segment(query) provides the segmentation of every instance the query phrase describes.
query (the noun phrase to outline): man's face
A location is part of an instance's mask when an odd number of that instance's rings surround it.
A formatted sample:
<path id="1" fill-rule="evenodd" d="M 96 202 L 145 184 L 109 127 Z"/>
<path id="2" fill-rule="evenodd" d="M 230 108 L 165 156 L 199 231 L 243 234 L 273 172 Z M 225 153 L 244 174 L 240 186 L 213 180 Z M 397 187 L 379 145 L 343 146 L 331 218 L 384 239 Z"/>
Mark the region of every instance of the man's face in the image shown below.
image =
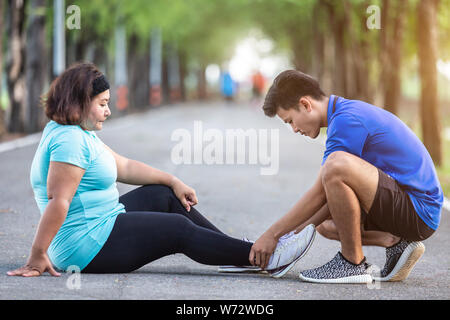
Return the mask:
<path id="1" fill-rule="evenodd" d="M 277 115 L 286 123 L 290 124 L 292 128 L 295 133 L 299 133 L 314 139 L 319 135 L 320 131 L 320 123 L 317 112 L 314 107 L 312 102 L 309 98 L 302 97 L 299 102 L 299 109 L 292 108 L 285 110 L 281 108 L 278 108 Z"/>

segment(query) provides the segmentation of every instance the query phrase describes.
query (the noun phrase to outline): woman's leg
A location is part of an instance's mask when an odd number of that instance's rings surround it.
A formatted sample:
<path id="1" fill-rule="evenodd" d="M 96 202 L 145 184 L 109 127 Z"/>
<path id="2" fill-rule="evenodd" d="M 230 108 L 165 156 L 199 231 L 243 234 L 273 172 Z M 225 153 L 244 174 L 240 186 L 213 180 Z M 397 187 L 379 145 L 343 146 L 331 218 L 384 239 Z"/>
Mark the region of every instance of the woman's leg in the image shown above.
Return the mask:
<path id="1" fill-rule="evenodd" d="M 82 272 L 93 273 L 117 273 L 130 272 L 164 256 L 176 253 L 182 253 L 199 263 L 211 265 L 250 265 L 248 259 L 252 243 L 232 238 L 226 235 L 198 225 L 186 217 L 180 214 L 170 214 L 158 212 L 128 212 L 118 215 L 113 229 L 106 243 L 97 255 Z"/>
<path id="2" fill-rule="evenodd" d="M 221 231 L 202 215 L 192 206 L 190 212 L 189 212 L 184 208 L 179 200 L 175 195 L 170 187 L 163 185 L 144 185 L 133 190 L 123 195 L 119 198 L 119 202 L 125 206 L 126 211 L 152 211 L 157 212 L 178 213 L 185 216 L 197 225 L 222 233 Z"/>

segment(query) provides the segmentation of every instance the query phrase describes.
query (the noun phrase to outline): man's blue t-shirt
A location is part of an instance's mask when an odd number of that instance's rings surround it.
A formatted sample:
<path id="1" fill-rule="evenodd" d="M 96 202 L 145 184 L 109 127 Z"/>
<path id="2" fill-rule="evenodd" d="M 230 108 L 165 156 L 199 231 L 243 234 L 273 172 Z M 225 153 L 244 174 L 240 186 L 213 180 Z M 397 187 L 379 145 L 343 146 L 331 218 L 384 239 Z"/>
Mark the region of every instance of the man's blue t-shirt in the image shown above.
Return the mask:
<path id="1" fill-rule="evenodd" d="M 100 250 L 106 241 L 113 227 L 118 214 L 125 212 L 124 206 L 119 201 L 119 194 L 116 187 L 117 169 L 114 157 L 108 152 L 103 143 L 93 131 L 86 131 L 76 125 L 61 125 L 52 120 L 45 127 L 31 166 L 30 179 L 36 202 L 42 215 L 48 203 L 47 190 L 47 179 L 50 161 L 69 163 L 84 169 L 85 171 L 71 203 L 65 220 L 52 241 L 47 252 L 52 263 L 61 270 L 66 270 L 70 266 L 78 266 L 82 271 Z"/>
<path id="2" fill-rule="evenodd" d="M 338 96 L 333 114 L 333 103 L 335 96 L 331 95 L 329 100 L 327 117 L 328 121 L 326 148 L 323 158 L 322 165 L 331 153 L 337 151 L 344 151 L 355 155 L 365 160 L 395 179 L 404 189 L 409 196 L 418 215 L 431 229 L 436 230 L 439 226 L 443 201 L 443 192 L 439 182 L 433 162 L 426 148 L 414 133 L 401 120 L 391 113 L 383 109 L 358 100 L 349 100 Z"/>

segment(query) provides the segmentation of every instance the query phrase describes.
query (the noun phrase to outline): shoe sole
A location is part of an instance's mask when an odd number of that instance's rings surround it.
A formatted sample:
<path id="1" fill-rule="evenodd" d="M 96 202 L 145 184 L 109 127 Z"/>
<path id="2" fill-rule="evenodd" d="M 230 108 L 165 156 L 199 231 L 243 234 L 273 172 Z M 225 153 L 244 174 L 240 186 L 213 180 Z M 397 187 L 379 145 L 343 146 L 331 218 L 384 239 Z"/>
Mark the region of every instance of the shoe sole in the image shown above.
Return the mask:
<path id="1" fill-rule="evenodd" d="M 227 266 L 222 266 L 218 268 L 218 272 L 225 273 L 245 273 L 262 272 L 263 270 L 259 267 L 245 267 Z"/>
<path id="2" fill-rule="evenodd" d="M 306 248 L 302 254 L 289 264 L 285 266 L 279 268 L 275 271 L 269 272 L 271 277 L 275 278 L 279 278 L 285 275 L 300 259 L 304 257 L 312 245 L 313 242 L 315 238 L 316 232 L 315 227 L 314 227 L 312 236 Z"/>
<path id="3" fill-rule="evenodd" d="M 407 278 L 415 265 L 425 251 L 425 247 L 422 242 L 414 242 L 408 245 L 400 257 L 396 265 L 390 273 L 385 277 L 374 277 L 374 281 L 401 281 Z"/>
<path id="4" fill-rule="evenodd" d="M 320 279 L 310 278 L 306 277 L 301 274 L 300 273 L 299 278 L 302 280 L 308 282 L 318 283 L 339 284 L 365 284 L 374 282 L 372 276 L 368 274 L 355 276 L 346 277 L 333 279 Z"/>

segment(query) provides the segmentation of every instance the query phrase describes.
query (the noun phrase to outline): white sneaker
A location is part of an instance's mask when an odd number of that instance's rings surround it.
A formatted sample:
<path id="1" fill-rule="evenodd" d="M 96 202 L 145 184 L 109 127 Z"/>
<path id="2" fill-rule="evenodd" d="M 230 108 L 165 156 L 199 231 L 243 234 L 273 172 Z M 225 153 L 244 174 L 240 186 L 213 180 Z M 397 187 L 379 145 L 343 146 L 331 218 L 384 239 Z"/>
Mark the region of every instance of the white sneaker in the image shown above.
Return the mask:
<path id="1" fill-rule="evenodd" d="M 279 278 L 288 272 L 295 264 L 298 261 L 307 253 L 313 242 L 315 235 L 315 225 L 310 224 L 297 234 L 291 232 L 281 237 L 274 252 L 270 258 L 269 263 L 266 269 L 267 269 L 272 277 Z"/>
<path id="2" fill-rule="evenodd" d="M 256 272 L 254 273 L 263 272 L 263 271 L 260 267 L 256 266 L 237 266 L 229 265 L 225 265 L 223 266 L 219 266 L 218 268 L 218 272 L 225 273 L 251 273 Z"/>

